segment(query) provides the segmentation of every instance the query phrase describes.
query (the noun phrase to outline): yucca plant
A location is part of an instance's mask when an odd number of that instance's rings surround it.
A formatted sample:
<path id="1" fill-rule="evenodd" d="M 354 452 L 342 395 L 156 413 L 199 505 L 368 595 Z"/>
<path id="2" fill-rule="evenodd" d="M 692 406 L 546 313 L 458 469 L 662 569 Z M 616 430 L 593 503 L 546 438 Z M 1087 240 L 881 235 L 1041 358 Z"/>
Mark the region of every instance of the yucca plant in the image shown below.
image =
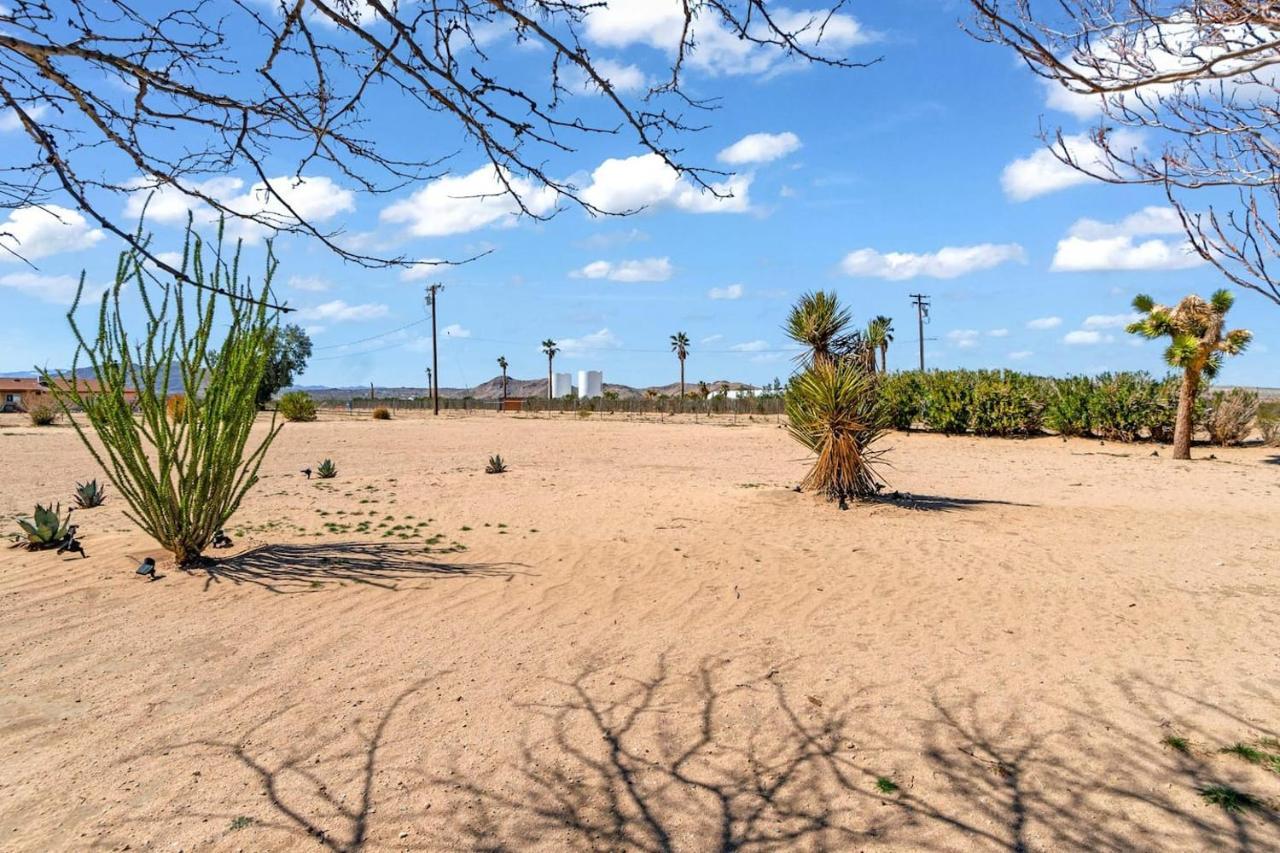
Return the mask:
<path id="1" fill-rule="evenodd" d="M 508 468 L 501 456 L 497 454 L 491 456 L 485 469 L 485 474 L 502 474 L 507 472 Z"/>
<path id="2" fill-rule="evenodd" d="M 856 359 L 838 359 L 820 358 L 791 380 L 787 389 L 785 403 L 789 433 L 818 457 L 801 484 L 801 489 L 814 489 L 844 505 L 847 500 L 872 496 L 884 486 L 876 471 L 876 466 L 883 452 L 872 447 L 885 431 L 877 399 L 875 377 Z"/>
<path id="3" fill-rule="evenodd" d="M 836 294 L 823 291 L 804 293 L 792 309 L 783 328 L 788 337 L 807 348 L 799 356 L 800 360 L 812 363 L 831 360 L 838 355 L 842 346 L 847 340 L 846 330 L 851 320 L 851 313 L 840 305 Z"/>
<path id="4" fill-rule="evenodd" d="M 277 404 L 277 411 L 288 422 L 311 422 L 317 420 L 317 408 L 315 402 L 307 392 L 294 391 L 283 394 Z"/>
<path id="5" fill-rule="evenodd" d="M 101 506 L 105 501 L 105 489 L 94 479 L 84 483 L 77 483 L 74 498 L 78 508 L 86 509 Z"/>
<path id="6" fill-rule="evenodd" d="M 265 274 L 255 289 L 240 277 L 239 249 L 224 257 L 221 226 L 209 262 L 205 245 L 189 224 L 180 269 L 196 288 L 179 279 L 160 281 L 135 249 L 120 255 L 113 286 L 102 295 L 96 336 L 86 337 L 75 317 L 84 289 L 84 274 L 68 319 L 78 344 L 70 377 L 83 357 L 88 359 L 99 386 L 93 393 L 64 375 L 44 375 L 60 407 L 129 507 L 125 515 L 172 553 L 180 567 L 195 563 L 258 479 L 259 467 L 279 428 L 274 419 L 252 449 L 248 445 L 257 412 L 256 395 L 267 363 L 276 312 L 267 305 L 277 264 L 268 242 Z M 180 417 L 170 418 L 166 412 L 170 377 L 176 371 L 187 394 Z M 121 304 L 124 293 L 136 293 L 144 312 L 141 334 L 136 336 Z M 90 442 L 87 426 L 97 438 Z"/>
<path id="7" fill-rule="evenodd" d="M 1225 331 L 1225 318 L 1235 298 L 1228 290 L 1220 289 L 1207 301 L 1196 295 L 1185 296 L 1177 305 L 1171 307 L 1157 304 L 1149 295 L 1138 295 L 1133 302 L 1133 308 L 1145 316 L 1127 327 L 1128 332 L 1150 339 L 1169 337 L 1171 342 L 1165 353 L 1166 363 L 1183 371 L 1174 428 L 1173 459 L 1190 459 L 1190 449 L 1194 424 L 1194 411 L 1202 379 L 1212 379 L 1218 371 L 1225 356 L 1242 353 L 1252 339 L 1252 333 L 1243 329 Z"/>
<path id="8" fill-rule="evenodd" d="M 14 535 L 14 539 L 29 550 L 40 550 L 59 547 L 68 537 L 71 514 L 70 508 L 64 518 L 61 514 L 60 504 L 50 507 L 37 504 L 31 519 L 16 519 L 23 533 Z"/>
<path id="9" fill-rule="evenodd" d="M 336 477 L 337 473 L 337 468 L 330 459 L 326 458 L 317 466 L 315 473 L 319 479 L 330 479 Z"/>

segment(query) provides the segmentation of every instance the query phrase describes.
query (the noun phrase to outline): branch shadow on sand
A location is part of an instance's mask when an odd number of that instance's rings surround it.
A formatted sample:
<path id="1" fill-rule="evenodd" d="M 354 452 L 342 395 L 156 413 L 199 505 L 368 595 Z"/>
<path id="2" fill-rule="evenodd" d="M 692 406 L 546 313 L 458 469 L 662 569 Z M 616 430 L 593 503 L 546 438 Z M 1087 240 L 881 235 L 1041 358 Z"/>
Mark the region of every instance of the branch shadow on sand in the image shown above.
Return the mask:
<path id="1" fill-rule="evenodd" d="M 206 575 L 205 589 L 224 581 L 234 584 L 254 584 L 277 594 L 318 592 L 329 584 L 365 584 L 387 589 L 399 589 L 404 582 L 465 577 L 483 577 L 509 580 L 528 567 L 517 563 L 448 562 L 438 559 L 445 554 L 457 554 L 452 549 L 434 550 L 421 544 L 353 542 L 266 545 L 192 570 Z"/>
<path id="2" fill-rule="evenodd" d="M 555 686 L 560 699 L 524 708 L 542 718 L 541 736 L 525 740 L 520 764 L 499 788 L 455 770 L 435 783 L 450 792 L 442 838 L 448 848 L 481 851 L 600 849 L 636 851 L 851 850 L 874 846 L 918 850 L 1080 850 L 1109 851 L 1195 849 L 1252 851 L 1280 842 L 1280 824 L 1272 803 L 1233 813 L 1205 803 L 1199 793 L 1205 786 L 1235 782 L 1238 768 L 1198 731 L 1181 729 L 1195 745 L 1184 752 L 1161 746 L 1160 736 L 1170 729 L 1156 684 L 1132 684 L 1140 715 L 1123 726 L 1095 711 L 1054 708 L 1053 725 L 945 685 L 947 700 L 935 693 L 929 714 L 878 732 L 868 721 L 878 693 L 872 688 L 842 703 L 798 693 L 795 697 L 776 672 L 744 682 L 731 679 L 719 664 L 703 663 L 695 673 L 673 674 L 662 661 L 650 677 L 630 680 L 597 669 Z M 877 788 L 886 778 L 900 787 L 889 794 Z"/>

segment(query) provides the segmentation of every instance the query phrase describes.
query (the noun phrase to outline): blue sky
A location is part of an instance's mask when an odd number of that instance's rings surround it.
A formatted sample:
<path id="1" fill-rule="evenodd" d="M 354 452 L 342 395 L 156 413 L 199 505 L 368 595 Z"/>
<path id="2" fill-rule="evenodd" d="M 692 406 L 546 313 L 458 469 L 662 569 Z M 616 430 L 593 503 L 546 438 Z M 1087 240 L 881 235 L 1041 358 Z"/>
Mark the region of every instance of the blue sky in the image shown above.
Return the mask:
<path id="1" fill-rule="evenodd" d="M 688 72 L 692 91 L 722 98 L 706 129 L 685 138 L 686 161 L 732 172 L 733 200 L 717 202 L 654 165 L 624 136 L 594 139 L 551 164 L 605 206 L 647 203 L 646 211 L 626 218 L 593 218 L 570 205 L 548 222 L 516 221 L 502 200 L 461 199 L 487 186 L 482 157 L 461 147 L 450 181 L 407 188 L 389 197 L 359 195 L 329 173 L 308 174 L 308 209 L 356 242 L 420 258 L 459 258 L 490 252 L 471 264 L 418 274 L 344 266 L 314 242 L 287 236 L 276 243 L 282 263 L 277 291 L 298 311 L 288 319 L 311 329 L 316 351 L 303 385 L 424 384 L 430 350 L 422 287 L 441 281 L 440 384 L 465 387 L 491 378 L 502 354 L 520 379 L 546 375 L 538 342 L 549 336 L 561 342 L 558 370 L 603 369 L 606 381 L 640 385 L 672 382 L 678 374 L 667 336 L 682 329 L 692 338 L 688 377 L 763 383 L 788 374 L 791 357 L 779 328 L 789 303 L 806 289 L 835 289 L 861 322 L 882 313 L 896 321 L 889 368 L 911 368 L 916 362 L 915 320 L 908 293 L 929 293 L 933 306 L 925 347 L 932 367 L 1008 367 L 1051 375 L 1121 369 L 1163 370 L 1160 344 L 1134 341 L 1122 332 L 1132 295 L 1146 291 L 1162 302 L 1223 286 L 1217 271 L 1188 259 L 1160 189 L 1082 183 L 1047 159 L 1036 137 L 1042 124 L 1078 134 L 1088 127 L 1089 108 L 1050 91 L 1002 50 L 975 42 L 959 29 L 968 4 L 935 0 L 899 0 L 893 3 L 853 3 L 839 38 L 850 58 L 884 60 L 862 70 L 788 67 L 769 56 L 713 47 Z M 94 283 L 110 277 L 118 245 L 69 216 L 57 227 L 21 210 L 5 227 L 25 236 L 36 268 L 0 259 L 0 297 L 7 328 L 0 340 L 0 371 L 69 364 L 72 346 L 64 315 L 71 283 L 83 268 Z M 663 69 L 662 21 L 622 10 L 587 34 L 621 80 L 652 78 Z M 1280 309 L 1254 293 L 1239 292 L 1231 323 L 1254 330 L 1255 346 L 1229 363 L 1221 382 L 1280 386 Z M 185 201 L 155 198 L 150 223 L 159 246 L 179 249 Z M 463 144 L 425 128 L 392 126 L 400 146 L 437 138 L 442 152 Z M 488 48 L 516 70 L 539 67 L 534 51 L 496 43 Z M 243 195 L 249 182 L 231 174 L 218 191 Z M 555 209 L 555 198 L 535 191 L 529 196 L 541 211 Z M 263 251 L 257 234 L 249 234 L 251 267 Z M 14 129 L 0 115 L 0 143 Z"/>

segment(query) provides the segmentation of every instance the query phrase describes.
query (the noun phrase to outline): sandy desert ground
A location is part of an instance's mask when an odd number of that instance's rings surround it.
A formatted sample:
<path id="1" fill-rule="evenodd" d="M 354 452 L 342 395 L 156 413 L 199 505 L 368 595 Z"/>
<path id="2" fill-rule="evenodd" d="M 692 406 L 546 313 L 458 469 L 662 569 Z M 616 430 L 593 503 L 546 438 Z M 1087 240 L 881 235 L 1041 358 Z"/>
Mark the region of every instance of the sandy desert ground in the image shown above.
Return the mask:
<path id="1" fill-rule="evenodd" d="M 776 423 L 672 423 L 484 416 L 289 424 L 232 526 L 237 546 L 216 569 L 140 580 L 132 567 L 155 548 L 124 519 L 120 501 L 78 515 L 89 559 L 0 550 L 0 850 L 1027 850 L 1280 850 L 1280 774 L 1218 750 L 1280 736 L 1280 452 L 1255 448 L 1197 451 L 1218 458 L 1178 464 L 1148 446 L 1051 439 L 1008 441 L 893 434 L 891 484 L 914 498 L 843 511 L 793 491 L 805 460 Z M 35 499 L 68 499 L 73 482 L 96 472 L 67 427 L 34 429 L 12 417 L 0 423 L 0 516 L 29 512 Z M 1199 788 L 1225 783 L 1258 798 L 1260 807 L 1233 814 L 1203 802 Z M 336 480 L 307 482 L 298 471 L 330 455 L 339 466 Z M 502 452 L 512 469 L 500 477 L 481 473 L 489 453 Z M 1189 739 L 1187 753 L 1162 744 L 1169 735 Z"/>

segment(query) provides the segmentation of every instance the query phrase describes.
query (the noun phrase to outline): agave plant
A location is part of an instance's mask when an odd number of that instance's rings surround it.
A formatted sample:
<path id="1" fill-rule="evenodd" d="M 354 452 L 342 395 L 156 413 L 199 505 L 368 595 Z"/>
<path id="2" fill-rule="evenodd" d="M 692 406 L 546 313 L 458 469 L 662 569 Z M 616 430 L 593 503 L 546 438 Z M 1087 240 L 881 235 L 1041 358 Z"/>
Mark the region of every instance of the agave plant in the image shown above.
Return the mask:
<path id="1" fill-rule="evenodd" d="M 818 457 L 801 485 L 801 489 L 814 489 L 845 505 L 846 500 L 873 496 L 884 486 L 875 469 L 882 452 L 872 447 L 885 431 L 877 395 L 875 377 L 855 358 L 834 359 L 818 358 L 792 380 L 787 389 L 785 402 L 789 433 Z"/>
<path id="2" fill-rule="evenodd" d="M 14 536 L 18 543 L 24 545 L 29 550 L 40 550 L 58 547 L 68 538 L 71 513 L 70 508 L 64 519 L 61 514 L 60 503 L 52 508 L 37 504 L 32 519 L 16 519 L 23 532 Z"/>
<path id="3" fill-rule="evenodd" d="M 500 455 L 496 454 L 489 458 L 485 471 L 488 474 L 499 474 L 506 473 L 508 469 L 504 461 Z"/>
<path id="4" fill-rule="evenodd" d="M 337 469 L 333 462 L 327 458 L 318 465 L 315 473 L 318 479 L 330 479 L 336 477 Z"/>
<path id="5" fill-rule="evenodd" d="M 101 506 L 105 501 L 105 487 L 98 484 L 95 478 L 86 483 L 77 483 L 74 497 L 78 508 L 86 509 Z"/>

